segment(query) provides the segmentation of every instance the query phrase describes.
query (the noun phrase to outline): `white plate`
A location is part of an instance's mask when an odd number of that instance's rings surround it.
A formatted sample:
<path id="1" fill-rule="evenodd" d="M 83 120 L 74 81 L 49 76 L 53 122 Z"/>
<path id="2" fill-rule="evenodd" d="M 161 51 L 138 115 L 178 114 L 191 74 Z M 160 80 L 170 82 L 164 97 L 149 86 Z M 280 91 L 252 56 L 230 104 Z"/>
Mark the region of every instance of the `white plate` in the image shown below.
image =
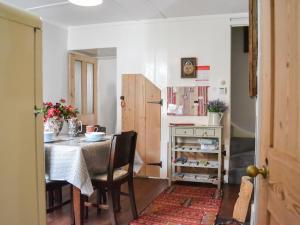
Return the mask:
<path id="1" fill-rule="evenodd" d="M 44 143 L 52 143 L 58 140 L 54 139 L 50 139 L 52 140 L 44 140 Z"/>
<path id="2" fill-rule="evenodd" d="M 110 139 L 104 137 L 102 138 L 97 140 L 93 140 L 85 138 L 84 137 L 83 141 L 88 142 L 100 142 L 105 141 Z"/>

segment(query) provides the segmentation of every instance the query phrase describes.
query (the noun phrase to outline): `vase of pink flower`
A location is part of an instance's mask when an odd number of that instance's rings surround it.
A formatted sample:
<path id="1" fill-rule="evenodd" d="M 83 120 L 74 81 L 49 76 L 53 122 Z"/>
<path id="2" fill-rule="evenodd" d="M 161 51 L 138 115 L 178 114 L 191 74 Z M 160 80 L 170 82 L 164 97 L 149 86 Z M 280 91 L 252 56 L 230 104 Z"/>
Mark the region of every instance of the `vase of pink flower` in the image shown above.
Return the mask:
<path id="1" fill-rule="evenodd" d="M 51 102 L 45 102 L 43 105 L 42 112 L 44 116 L 44 130 L 47 131 L 53 132 L 58 136 L 62 129 L 65 120 L 66 121 L 72 118 L 76 118 L 78 113 L 79 113 L 78 109 L 75 108 L 70 105 L 69 105 L 64 104 L 66 103 L 65 99 L 61 99 L 60 101 L 54 104 Z"/>

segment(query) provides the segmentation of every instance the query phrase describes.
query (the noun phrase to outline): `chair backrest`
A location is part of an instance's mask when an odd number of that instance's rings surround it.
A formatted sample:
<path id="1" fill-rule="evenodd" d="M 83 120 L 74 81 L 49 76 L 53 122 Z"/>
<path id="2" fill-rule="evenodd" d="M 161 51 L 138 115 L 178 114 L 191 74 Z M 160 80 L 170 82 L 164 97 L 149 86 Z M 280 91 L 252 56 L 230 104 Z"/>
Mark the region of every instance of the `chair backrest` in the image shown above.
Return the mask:
<path id="1" fill-rule="evenodd" d="M 123 132 L 119 134 L 114 135 L 112 140 L 111 147 L 109 164 L 108 173 L 108 177 L 113 177 L 114 170 L 128 165 L 128 171 L 131 175 L 133 173 L 133 169 L 135 154 L 136 145 L 137 137 L 137 133 L 134 131 L 129 131 L 127 132 Z"/>

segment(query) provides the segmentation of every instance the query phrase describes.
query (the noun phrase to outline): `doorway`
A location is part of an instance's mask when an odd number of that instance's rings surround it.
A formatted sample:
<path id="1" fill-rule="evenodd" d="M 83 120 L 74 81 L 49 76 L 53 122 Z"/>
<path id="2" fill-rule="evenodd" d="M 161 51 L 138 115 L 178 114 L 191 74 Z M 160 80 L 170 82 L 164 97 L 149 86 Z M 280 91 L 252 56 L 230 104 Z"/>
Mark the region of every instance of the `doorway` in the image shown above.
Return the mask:
<path id="1" fill-rule="evenodd" d="M 231 101 L 231 128 L 230 153 L 229 174 L 228 181 L 232 184 L 240 184 L 241 180 L 241 177 L 246 175 L 246 167 L 254 164 L 255 152 L 255 143 L 256 99 L 249 96 L 249 79 L 248 72 L 249 74 L 248 59 L 248 27 L 244 26 L 245 27 L 232 27 L 231 30 Z"/>
<path id="2" fill-rule="evenodd" d="M 85 49 L 78 50 L 74 50 L 69 54 L 74 54 L 79 55 L 86 58 L 94 60 L 97 66 L 96 72 L 96 78 L 94 82 L 95 90 L 96 90 L 94 98 L 96 102 L 95 105 L 95 120 L 90 122 L 94 125 L 96 124 L 106 128 L 106 133 L 112 134 L 116 132 L 117 105 L 117 80 L 117 48 L 113 47 L 109 48 Z M 91 98 L 89 95 L 85 98 Z M 77 89 L 81 89 L 78 86 Z"/>

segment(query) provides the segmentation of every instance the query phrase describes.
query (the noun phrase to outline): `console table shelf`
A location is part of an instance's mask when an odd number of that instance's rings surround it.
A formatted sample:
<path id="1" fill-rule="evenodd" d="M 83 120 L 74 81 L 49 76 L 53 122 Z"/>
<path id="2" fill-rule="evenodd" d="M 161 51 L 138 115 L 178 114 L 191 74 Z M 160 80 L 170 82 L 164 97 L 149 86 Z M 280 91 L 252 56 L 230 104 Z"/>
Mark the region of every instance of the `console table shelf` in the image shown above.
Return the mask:
<path id="1" fill-rule="evenodd" d="M 191 182 L 206 183 L 216 184 L 217 186 L 218 182 L 217 175 L 213 176 L 209 176 L 209 175 L 206 176 L 196 175 L 192 173 L 175 173 L 172 178 L 172 180 L 183 181 Z"/>
<path id="2" fill-rule="evenodd" d="M 168 155 L 168 168 L 169 186 L 172 181 L 179 181 L 207 183 L 211 183 L 217 185 L 220 189 L 222 178 L 221 170 L 222 166 L 222 126 L 170 126 L 170 135 Z"/>

